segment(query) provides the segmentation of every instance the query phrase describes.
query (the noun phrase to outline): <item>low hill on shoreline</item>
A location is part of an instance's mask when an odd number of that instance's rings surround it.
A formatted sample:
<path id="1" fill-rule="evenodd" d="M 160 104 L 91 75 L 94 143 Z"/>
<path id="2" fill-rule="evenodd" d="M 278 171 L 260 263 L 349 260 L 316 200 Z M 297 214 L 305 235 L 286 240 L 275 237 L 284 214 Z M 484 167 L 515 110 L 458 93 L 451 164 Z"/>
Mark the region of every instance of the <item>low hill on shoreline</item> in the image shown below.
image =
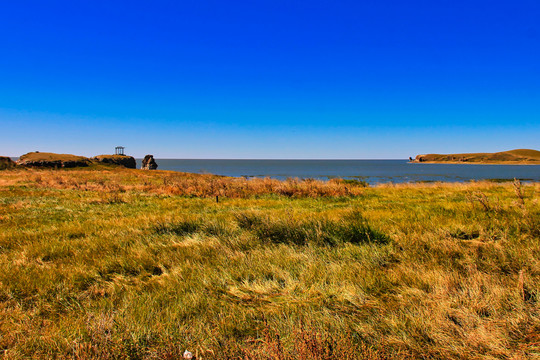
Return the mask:
<path id="1" fill-rule="evenodd" d="M 34 167 L 61 168 L 85 167 L 91 164 L 91 162 L 87 157 L 68 154 L 60 154 L 44 152 L 31 152 L 21 156 L 16 165 Z"/>
<path id="2" fill-rule="evenodd" d="M 132 156 L 122 155 L 100 155 L 93 157 L 92 160 L 100 163 L 118 165 L 134 169 L 136 168 L 136 161 Z"/>
<path id="3" fill-rule="evenodd" d="M 529 149 L 517 149 L 513 150 L 493 153 L 472 153 L 450 154 L 427 154 L 417 155 L 415 159 L 410 162 L 417 163 L 465 163 L 488 164 L 540 164 L 540 151 Z"/>
<path id="4" fill-rule="evenodd" d="M 136 161 L 132 156 L 122 155 L 99 155 L 92 158 L 69 154 L 61 154 L 45 152 L 40 152 L 36 151 L 25 154 L 20 157 L 17 162 L 9 162 L 7 157 L 2 157 L 1 161 L 0 168 L 7 168 L 16 166 L 42 168 L 65 168 L 86 167 L 97 164 L 114 165 L 123 166 L 129 168 L 136 168 Z"/>

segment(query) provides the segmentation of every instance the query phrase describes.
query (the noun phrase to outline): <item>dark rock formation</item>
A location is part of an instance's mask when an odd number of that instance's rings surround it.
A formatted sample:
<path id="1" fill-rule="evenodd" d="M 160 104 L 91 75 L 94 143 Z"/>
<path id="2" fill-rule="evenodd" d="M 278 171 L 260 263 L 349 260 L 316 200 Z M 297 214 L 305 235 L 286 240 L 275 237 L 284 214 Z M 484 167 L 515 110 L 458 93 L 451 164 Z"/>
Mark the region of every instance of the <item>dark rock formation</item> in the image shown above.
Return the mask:
<path id="1" fill-rule="evenodd" d="M 84 167 L 88 166 L 91 162 L 88 158 L 69 154 L 43 153 L 36 152 L 33 152 L 22 155 L 17 162 L 17 165 L 27 167 L 35 167 L 58 168 L 63 168 Z"/>
<path id="2" fill-rule="evenodd" d="M 99 155 L 92 158 L 94 161 L 107 164 L 111 164 L 123 166 L 127 168 L 135 169 L 136 167 L 136 163 L 135 159 L 131 156 L 123 155 Z"/>
<path id="3" fill-rule="evenodd" d="M 16 164 L 12 159 L 8 157 L 0 156 L 0 170 L 12 168 L 16 166 Z"/>
<path id="4" fill-rule="evenodd" d="M 62 161 L 61 166 L 61 167 L 65 168 L 84 167 L 88 166 L 90 164 L 90 160 L 78 161 L 72 161 L 68 160 L 66 161 Z"/>
<path id="5" fill-rule="evenodd" d="M 153 157 L 153 155 L 146 155 L 143 160 L 141 169 L 144 170 L 153 170 L 157 169 L 158 166 Z"/>

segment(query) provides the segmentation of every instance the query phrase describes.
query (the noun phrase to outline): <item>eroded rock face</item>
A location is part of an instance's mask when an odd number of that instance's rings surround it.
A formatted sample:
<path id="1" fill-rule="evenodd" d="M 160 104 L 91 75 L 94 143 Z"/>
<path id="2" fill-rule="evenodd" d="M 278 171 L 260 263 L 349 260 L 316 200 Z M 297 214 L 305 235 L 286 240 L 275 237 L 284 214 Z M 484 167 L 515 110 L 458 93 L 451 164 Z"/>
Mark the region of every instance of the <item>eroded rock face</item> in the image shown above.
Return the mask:
<path id="1" fill-rule="evenodd" d="M 141 169 L 144 170 L 153 170 L 157 169 L 158 166 L 154 158 L 153 159 L 153 155 L 146 155 L 143 160 Z"/>
<path id="2" fill-rule="evenodd" d="M 0 156 L 0 170 L 12 168 L 16 166 L 16 163 L 9 157 Z"/>
<path id="3" fill-rule="evenodd" d="M 18 165 L 28 167 L 33 167 L 54 168 L 64 168 L 85 167 L 89 165 L 88 161 L 73 161 L 51 160 L 26 160 L 18 161 Z"/>
<path id="4" fill-rule="evenodd" d="M 92 158 L 92 160 L 103 163 L 107 164 L 111 164 L 123 166 L 127 168 L 135 169 L 136 167 L 136 161 L 132 156 L 122 155 L 99 155 Z"/>

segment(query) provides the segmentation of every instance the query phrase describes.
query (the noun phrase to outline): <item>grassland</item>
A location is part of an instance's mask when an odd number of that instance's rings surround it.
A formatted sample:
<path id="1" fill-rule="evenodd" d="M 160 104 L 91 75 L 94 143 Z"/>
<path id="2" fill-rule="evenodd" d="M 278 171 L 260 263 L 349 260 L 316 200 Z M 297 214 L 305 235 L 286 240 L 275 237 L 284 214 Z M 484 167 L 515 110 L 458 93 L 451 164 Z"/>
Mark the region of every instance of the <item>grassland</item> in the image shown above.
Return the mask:
<path id="1" fill-rule="evenodd" d="M 178 359 L 186 348 L 202 359 L 531 359 L 540 357 L 540 184 L 485 183 L 396 185 L 365 187 L 336 180 L 329 182 L 231 179 L 213 176 L 99 167 L 81 170 L 47 170 L 17 169 L 0 171 L 0 353 L 7 359 L 42 358 L 107 359 Z"/>
<path id="2" fill-rule="evenodd" d="M 506 164 L 523 165 L 530 164 L 535 165 L 540 164 L 540 151 L 528 149 L 516 149 L 514 150 L 492 153 L 472 153 L 450 154 L 435 154 L 417 155 L 413 162 L 434 163 L 459 163 L 482 164 Z"/>

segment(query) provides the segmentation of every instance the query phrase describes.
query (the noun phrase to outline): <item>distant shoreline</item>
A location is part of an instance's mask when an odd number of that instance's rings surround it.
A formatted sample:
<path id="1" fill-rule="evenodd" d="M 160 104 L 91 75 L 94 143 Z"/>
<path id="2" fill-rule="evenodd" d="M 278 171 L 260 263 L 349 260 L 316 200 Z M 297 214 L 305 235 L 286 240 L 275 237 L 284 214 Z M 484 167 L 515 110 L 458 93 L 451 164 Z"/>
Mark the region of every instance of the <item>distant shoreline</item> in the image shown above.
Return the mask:
<path id="1" fill-rule="evenodd" d="M 450 161 L 424 161 L 420 162 L 416 161 L 409 161 L 408 164 L 445 164 L 468 165 L 540 165 L 540 161 L 519 162 L 513 161 L 488 162 L 472 162 Z"/>
<path id="2" fill-rule="evenodd" d="M 417 155 L 414 159 L 409 158 L 411 163 L 453 164 L 466 164 L 489 165 L 540 165 L 540 151 L 529 149 L 516 149 L 512 150 L 493 153 L 470 153 L 448 154 L 427 154 Z"/>

